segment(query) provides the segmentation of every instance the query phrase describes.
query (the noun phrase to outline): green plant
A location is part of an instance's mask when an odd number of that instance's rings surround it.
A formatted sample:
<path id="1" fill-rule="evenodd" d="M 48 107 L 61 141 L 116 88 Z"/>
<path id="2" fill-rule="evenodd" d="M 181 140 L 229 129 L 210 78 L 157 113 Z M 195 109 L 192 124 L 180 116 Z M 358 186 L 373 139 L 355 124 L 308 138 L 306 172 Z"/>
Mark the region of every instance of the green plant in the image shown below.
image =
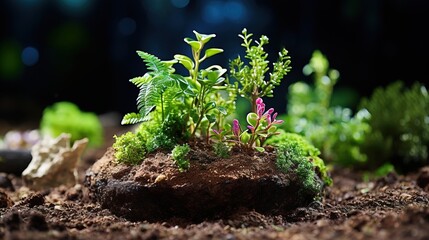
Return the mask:
<path id="1" fill-rule="evenodd" d="M 112 146 L 115 151 L 115 159 L 119 162 L 133 164 L 139 164 L 145 158 L 146 150 L 143 146 L 145 141 L 144 137 L 140 133 L 127 132 L 119 136 L 115 135 L 114 136 L 115 141 Z"/>
<path id="2" fill-rule="evenodd" d="M 285 172 L 294 172 L 301 181 L 303 185 L 302 191 L 317 193 L 321 191 L 322 185 L 318 180 L 312 164 L 307 158 L 297 142 L 288 142 L 281 144 L 277 147 L 277 158 L 276 163 L 279 169 Z"/>
<path id="3" fill-rule="evenodd" d="M 273 65 L 273 70 L 269 75 L 269 80 L 264 80 L 269 68 L 268 54 L 264 51 L 263 46 L 268 43 L 268 37 L 262 36 L 256 45 L 252 46 L 251 34 L 247 34 L 247 30 L 243 29 L 241 37 L 244 41 L 243 45 L 246 49 L 246 58 L 250 61 L 247 66 L 239 57 L 230 62 L 231 75 L 224 77 L 227 70 L 216 64 L 202 69 L 202 63 L 208 58 L 224 51 L 218 48 L 209 48 L 204 51 L 206 44 L 216 35 L 212 34 L 206 35 L 194 31 L 196 39 L 185 38 L 185 42 L 191 47 L 192 57 L 179 54 L 174 55 L 174 60 L 168 61 L 162 61 L 155 56 L 146 52 L 138 51 L 139 55 L 147 65 L 148 72 L 141 77 L 134 78 L 129 80 L 140 89 L 137 100 L 138 112 L 126 114 L 122 120 L 122 124 L 140 124 L 133 134 L 116 137 L 115 150 L 121 153 L 116 158 L 126 158 L 124 163 L 137 163 L 142 161 L 142 155 L 158 150 L 164 150 L 171 151 L 171 156 L 177 165 L 180 171 L 186 171 L 191 164 L 187 156 L 192 147 L 198 146 L 196 142 L 205 139 L 207 144 L 211 144 L 214 153 L 218 156 L 224 158 L 229 157 L 230 151 L 233 147 L 264 151 L 266 147 L 278 133 L 278 127 L 284 120 L 278 120 L 273 108 L 266 110 L 262 96 L 272 97 L 274 87 L 280 84 L 281 80 L 290 70 L 290 58 L 284 48 L 280 53 L 278 60 Z M 315 147 L 310 154 L 310 145 L 299 141 L 295 138 L 289 138 L 285 144 L 277 145 L 279 157 L 278 165 L 281 170 L 295 172 L 297 177 L 302 180 L 305 191 L 313 192 L 319 191 L 323 183 L 316 181 L 319 174 L 326 185 L 330 182 L 323 160 L 317 156 Z M 248 126 L 242 131 L 236 112 L 235 103 L 238 95 L 250 101 L 252 107 L 246 118 Z M 188 71 L 189 75 L 185 76 L 177 74 L 174 67 L 177 62 Z M 137 157 L 132 159 L 128 156 L 140 146 L 144 150 L 136 153 Z M 131 148 L 121 150 L 122 144 L 131 144 Z M 230 79 L 235 79 L 234 83 L 230 83 Z"/>
<path id="4" fill-rule="evenodd" d="M 213 145 L 213 149 L 216 155 L 222 158 L 228 158 L 229 156 L 229 152 L 230 150 L 228 146 L 225 142 L 215 142 Z"/>
<path id="5" fill-rule="evenodd" d="M 279 128 L 278 134 L 273 136 L 266 141 L 266 145 L 276 146 L 277 150 L 277 164 L 279 168 L 286 172 L 290 171 L 293 166 L 296 166 L 296 171 L 301 171 L 297 176 L 305 177 L 305 181 L 312 190 L 318 186 L 312 184 L 312 172 L 310 175 L 306 176 L 305 172 L 310 171 L 310 166 L 307 162 L 311 163 L 312 169 L 319 173 L 320 177 L 325 185 L 332 185 L 332 180 L 328 173 L 328 169 L 324 162 L 320 157 L 321 151 L 299 134 L 286 132 Z M 303 165 L 298 168 L 299 165 Z"/>
<path id="6" fill-rule="evenodd" d="M 71 102 L 63 101 L 61 102 L 57 102 L 52 105 L 47 107 L 44 109 L 40 124 L 40 131 L 42 135 L 47 135 L 53 137 L 57 137 L 62 133 L 67 133 L 71 134 L 71 142 L 84 138 L 88 138 L 89 142 L 89 146 L 96 147 L 100 146 L 103 142 L 104 137 L 103 134 L 103 128 L 99 119 L 95 113 L 81 111 L 77 105 Z"/>
<path id="7" fill-rule="evenodd" d="M 212 65 L 204 69 L 200 66 L 206 59 L 224 51 L 218 48 L 211 48 L 207 49 L 203 52 L 205 46 L 216 34 L 201 34 L 195 31 L 196 40 L 189 38 L 185 38 L 185 42 L 191 47 L 192 53 L 192 59 L 186 55 L 176 54 L 173 61 L 162 61 L 155 56 L 146 52 L 138 51 L 139 55 L 145 62 L 149 71 L 144 76 L 131 79 L 130 81 L 136 85 L 140 90 L 137 100 L 137 105 L 140 112 L 126 114 L 122 120 L 122 124 L 134 124 L 150 120 L 154 115 L 158 114 L 162 115 L 160 121 L 163 122 L 172 114 L 177 115 L 173 118 L 180 118 L 185 119 L 181 135 L 185 135 L 190 134 L 190 138 L 194 139 L 197 135 L 209 137 L 209 131 L 211 127 L 216 121 L 219 123 L 223 121 L 224 116 L 234 110 L 234 94 L 225 78 L 221 76 L 227 71 L 218 65 Z M 182 76 L 174 73 L 175 69 L 172 66 L 178 62 L 188 70 L 190 76 Z M 220 94 L 223 89 L 231 99 L 225 100 L 224 94 Z"/>
<path id="8" fill-rule="evenodd" d="M 374 90 L 373 94 L 368 98 L 364 98 L 360 104 L 360 108 L 365 109 L 372 115 L 368 121 L 372 131 L 368 134 L 367 139 L 363 147 L 364 150 L 371 160 L 368 164 L 368 168 L 375 169 L 387 163 L 392 163 L 399 172 L 404 172 L 415 169 L 428 163 L 429 149 L 429 95 L 425 86 L 417 82 L 408 88 L 404 86 L 403 81 L 397 81 L 390 84 L 384 88 L 380 87 Z"/>
<path id="9" fill-rule="evenodd" d="M 294 83 L 289 87 L 287 111 L 287 115 L 280 117 L 286 121 L 282 126 L 284 130 L 302 135 L 310 142 L 320 149 L 322 158 L 327 162 L 349 167 L 364 165 L 367 160 L 367 156 L 362 152 L 360 147 L 365 140 L 365 135 L 370 131 L 370 127 L 366 121 L 369 117 L 368 112 L 364 109 L 360 110 L 354 116 L 351 109 L 339 106 L 331 106 L 331 100 L 334 88 L 339 78 L 339 74 L 337 70 L 329 68 L 329 63 L 326 57 L 318 50 L 314 51 L 309 63 L 303 69 L 305 75 L 313 75 L 314 85 L 312 86 L 302 81 Z"/>
<path id="10" fill-rule="evenodd" d="M 265 105 L 261 97 L 256 100 L 256 112 L 252 112 L 247 115 L 247 121 L 248 125 L 246 130 L 242 131 L 238 120 L 236 119 L 233 120 L 233 125 L 232 130 L 233 134 L 232 139 L 238 144 L 244 146 L 248 148 L 254 148 L 259 151 L 264 151 L 263 145 L 266 139 L 273 135 L 276 135 L 277 125 L 283 123 L 283 120 L 277 120 L 276 118 L 278 114 L 274 112 L 274 108 L 271 108 L 265 111 Z M 250 130 L 250 133 L 247 131 Z"/>
<path id="11" fill-rule="evenodd" d="M 190 150 L 190 148 L 188 144 L 184 144 L 182 145 L 176 145 L 173 149 L 171 155 L 173 159 L 177 165 L 180 171 L 185 171 L 190 167 L 190 163 L 188 159 L 186 159 L 186 157 L 188 154 Z"/>
<path id="12" fill-rule="evenodd" d="M 259 42 L 255 41 L 256 45 L 252 45 L 253 40 L 252 38 L 253 34 L 248 34 L 245 27 L 239 35 L 243 40 L 242 46 L 246 48 L 246 57 L 249 61 L 247 66 L 239 56 L 230 62 L 230 76 L 236 80 L 237 91 L 239 95 L 247 99 L 252 105 L 251 109 L 252 113 L 257 111 L 256 100 L 265 96 L 272 97 L 275 86 L 279 85 L 284 76 L 291 70 L 290 63 L 290 56 L 288 56 L 288 52 L 284 47 L 280 52 L 277 60 L 273 65 L 272 71 L 269 75 L 269 79 L 265 81 L 265 77 L 269 69 L 269 62 L 267 59 L 268 55 L 263 48 L 269 41 L 268 37 L 264 35 L 260 37 Z"/>

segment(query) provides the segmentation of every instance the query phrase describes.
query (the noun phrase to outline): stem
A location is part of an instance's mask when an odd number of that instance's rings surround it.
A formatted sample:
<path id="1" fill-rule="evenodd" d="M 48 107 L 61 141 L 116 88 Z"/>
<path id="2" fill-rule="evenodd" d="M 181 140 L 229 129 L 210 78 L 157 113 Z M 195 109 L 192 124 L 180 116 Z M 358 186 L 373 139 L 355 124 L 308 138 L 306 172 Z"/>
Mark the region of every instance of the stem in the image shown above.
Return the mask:
<path id="1" fill-rule="evenodd" d="M 160 93 L 161 99 L 161 109 L 162 117 L 162 121 L 163 123 L 165 119 L 164 114 L 164 108 L 163 99 L 163 95 L 164 94 Z"/>
<path id="2" fill-rule="evenodd" d="M 257 98 L 259 97 L 258 90 L 257 86 L 255 85 L 254 89 L 251 95 L 251 111 L 255 113 L 257 113 L 257 109 L 256 102 Z"/>

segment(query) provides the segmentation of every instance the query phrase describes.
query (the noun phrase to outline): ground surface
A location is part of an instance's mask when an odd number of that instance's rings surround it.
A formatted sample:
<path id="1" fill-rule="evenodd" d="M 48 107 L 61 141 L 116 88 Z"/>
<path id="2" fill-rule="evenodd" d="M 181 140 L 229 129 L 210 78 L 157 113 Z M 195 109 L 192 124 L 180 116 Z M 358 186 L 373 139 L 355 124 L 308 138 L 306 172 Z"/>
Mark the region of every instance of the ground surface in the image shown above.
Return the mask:
<path id="1" fill-rule="evenodd" d="M 8 174 L 0 174 L 0 239 L 128 239 L 319 239 L 429 239 L 429 190 L 427 172 L 423 171 L 402 175 L 394 174 L 364 183 L 360 174 L 346 169 L 334 169 L 331 173 L 334 183 L 325 190 L 322 202 L 313 202 L 306 207 L 301 207 L 278 215 L 265 215 L 256 211 L 241 211 L 223 218 L 192 223 L 172 218 L 167 221 L 130 221 L 114 215 L 89 198 L 88 190 L 83 184 L 86 171 L 97 159 L 101 158 L 106 149 L 101 148 L 96 150 L 87 151 L 79 166 L 79 184 L 72 188 L 60 187 L 44 191 L 34 192 L 23 186 L 20 176 Z M 111 137 L 115 130 L 106 131 L 106 148 L 111 142 Z"/>

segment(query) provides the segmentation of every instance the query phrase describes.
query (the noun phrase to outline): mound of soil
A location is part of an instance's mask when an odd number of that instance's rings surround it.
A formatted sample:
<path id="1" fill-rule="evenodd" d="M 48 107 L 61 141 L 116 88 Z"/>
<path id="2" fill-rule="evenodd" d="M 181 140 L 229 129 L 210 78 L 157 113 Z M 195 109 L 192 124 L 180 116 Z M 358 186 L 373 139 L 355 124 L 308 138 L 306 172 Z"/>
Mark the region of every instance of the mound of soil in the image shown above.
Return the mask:
<path id="1" fill-rule="evenodd" d="M 254 210 L 264 214 L 276 214 L 296 208 L 305 206 L 312 202 L 318 192 L 303 191 L 304 187 L 295 174 L 286 174 L 277 169 L 273 149 L 261 153 L 254 151 L 245 151 L 241 149 L 233 149 L 229 158 L 217 158 L 209 146 L 199 144 L 194 146 L 188 156 L 190 163 L 190 168 L 186 171 L 181 172 L 169 155 L 164 152 L 158 152 L 150 155 L 139 165 L 128 165 L 116 163 L 113 148 L 109 148 L 104 156 L 93 165 L 86 174 L 85 185 L 89 189 L 91 197 L 113 213 L 131 220 L 165 221 L 171 218 L 183 218 L 189 221 L 197 223 L 207 219 L 221 218 L 245 210 Z M 321 185 L 321 180 L 317 179 L 318 184 Z"/>

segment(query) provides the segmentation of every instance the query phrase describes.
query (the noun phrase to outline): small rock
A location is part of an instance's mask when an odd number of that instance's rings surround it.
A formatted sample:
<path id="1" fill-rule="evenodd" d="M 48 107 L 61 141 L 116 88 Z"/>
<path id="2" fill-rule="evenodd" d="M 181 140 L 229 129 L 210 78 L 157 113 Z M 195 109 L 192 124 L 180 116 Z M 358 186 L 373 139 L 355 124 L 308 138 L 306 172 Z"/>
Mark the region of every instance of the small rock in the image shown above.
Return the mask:
<path id="1" fill-rule="evenodd" d="M 28 166 L 22 173 L 23 180 L 28 187 L 34 190 L 40 190 L 52 187 L 56 187 L 62 185 L 71 187 L 77 183 L 77 172 L 76 165 L 88 143 L 88 139 L 86 138 L 75 141 L 72 147 L 70 147 L 70 141 L 71 135 L 63 133 L 55 139 L 47 138 L 43 139 L 33 146 L 31 152 L 33 157 L 32 160 Z"/>

